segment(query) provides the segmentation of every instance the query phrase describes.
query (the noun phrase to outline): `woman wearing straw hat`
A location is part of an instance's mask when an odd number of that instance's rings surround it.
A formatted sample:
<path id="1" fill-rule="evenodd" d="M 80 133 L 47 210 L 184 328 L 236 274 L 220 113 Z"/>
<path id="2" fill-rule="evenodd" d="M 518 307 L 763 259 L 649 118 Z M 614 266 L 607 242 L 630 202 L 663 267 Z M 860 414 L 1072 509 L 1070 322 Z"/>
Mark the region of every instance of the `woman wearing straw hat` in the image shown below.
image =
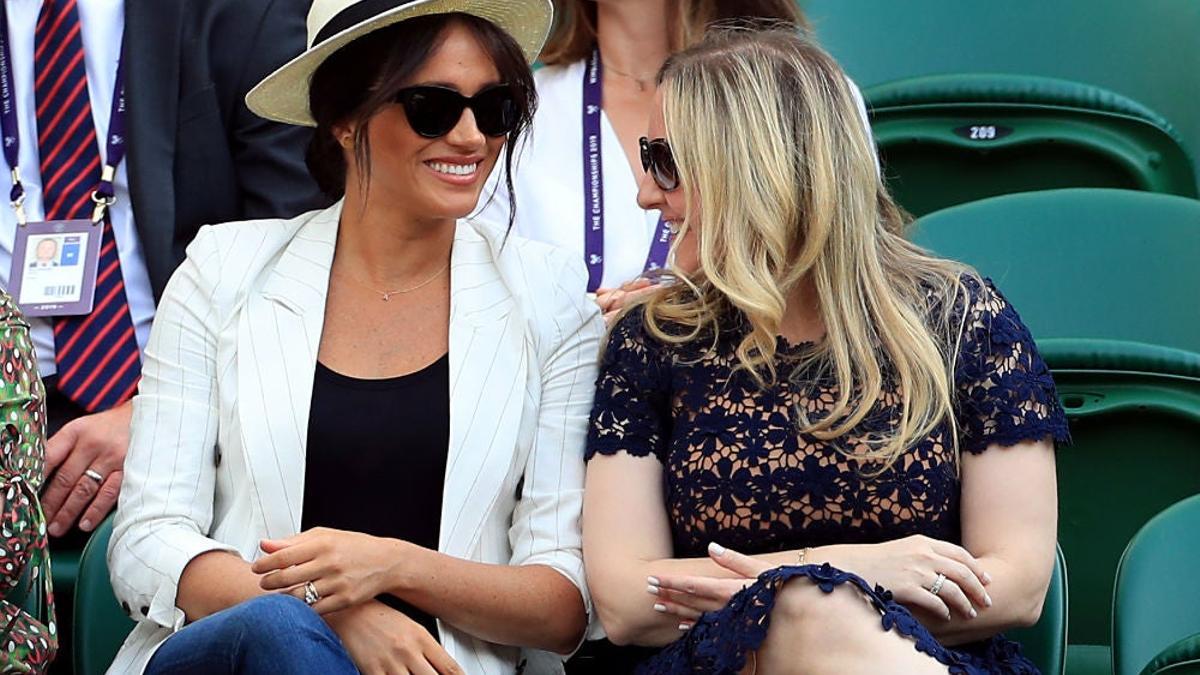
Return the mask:
<path id="1" fill-rule="evenodd" d="M 307 163 L 324 190 L 341 199 L 334 207 L 295 218 L 204 227 L 165 293 L 147 352 L 123 491 L 109 554 L 114 590 L 138 625 L 118 656 L 111 672 L 511 673 L 525 663 L 526 672 L 561 672 L 561 659 L 582 637 L 587 615 L 579 526 L 583 475 L 582 450 L 602 320 L 584 293 L 586 274 L 574 256 L 463 219 L 476 204 L 485 178 L 499 160 L 507 173 L 512 151 L 537 103 L 528 61 L 538 53 L 552 20 L 549 0 L 316 0 L 309 16 L 309 50 L 255 87 L 246 101 L 262 117 L 316 127 Z"/>

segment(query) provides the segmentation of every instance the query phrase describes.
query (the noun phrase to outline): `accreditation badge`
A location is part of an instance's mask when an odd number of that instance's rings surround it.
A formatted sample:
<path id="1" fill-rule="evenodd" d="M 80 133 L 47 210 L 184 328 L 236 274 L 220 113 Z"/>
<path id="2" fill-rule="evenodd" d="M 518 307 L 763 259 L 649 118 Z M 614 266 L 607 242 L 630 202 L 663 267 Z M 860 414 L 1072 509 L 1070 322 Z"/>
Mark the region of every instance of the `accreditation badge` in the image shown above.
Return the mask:
<path id="1" fill-rule="evenodd" d="M 102 227 L 87 219 L 35 222 L 17 226 L 9 281 L 9 292 L 25 315 L 35 317 L 85 315 L 92 312 L 100 251 Z"/>

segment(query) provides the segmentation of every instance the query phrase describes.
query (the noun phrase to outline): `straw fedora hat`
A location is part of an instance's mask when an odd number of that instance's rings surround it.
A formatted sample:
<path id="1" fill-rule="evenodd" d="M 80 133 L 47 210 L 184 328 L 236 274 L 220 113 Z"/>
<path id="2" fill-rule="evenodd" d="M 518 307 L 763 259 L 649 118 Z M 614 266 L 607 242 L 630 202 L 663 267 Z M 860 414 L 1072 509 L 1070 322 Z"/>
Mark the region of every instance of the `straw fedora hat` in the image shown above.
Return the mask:
<path id="1" fill-rule="evenodd" d="M 329 56 L 355 39 L 405 20 L 423 16 L 452 13 L 464 13 L 488 20 L 512 36 L 531 63 L 536 59 L 549 33 L 553 17 L 552 0 L 314 0 L 307 21 L 308 45 L 306 51 L 265 78 L 246 95 L 246 102 L 250 110 L 263 118 L 303 126 L 316 126 L 309 109 L 309 85 L 312 74 Z"/>

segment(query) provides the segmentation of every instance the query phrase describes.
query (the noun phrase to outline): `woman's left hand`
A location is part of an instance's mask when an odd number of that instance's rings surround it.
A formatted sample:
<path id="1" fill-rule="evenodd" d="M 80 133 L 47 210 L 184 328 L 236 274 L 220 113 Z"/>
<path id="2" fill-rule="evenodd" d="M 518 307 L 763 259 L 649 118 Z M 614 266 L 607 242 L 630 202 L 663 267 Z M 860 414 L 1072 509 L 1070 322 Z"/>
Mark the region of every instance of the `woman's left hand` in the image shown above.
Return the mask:
<path id="1" fill-rule="evenodd" d="M 716 611 L 724 607 L 734 595 L 754 583 L 758 575 L 771 568 L 769 564 L 714 544 L 709 545 L 709 557 L 718 565 L 737 575 L 733 578 L 722 578 L 686 575 L 662 575 L 648 578 L 648 589 L 656 598 L 654 607 L 657 611 L 676 616 L 684 622 L 681 626 L 690 625 L 706 612 Z"/>
<path id="2" fill-rule="evenodd" d="M 267 555 L 253 563 L 252 570 L 262 576 L 259 586 L 268 591 L 286 591 L 303 599 L 305 583 L 312 582 L 319 598 L 311 607 L 320 614 L 326 614 L 364 603 L 387 591 L 398 567 L 405 558 L 403 548 L 410 545 L 400 540 L 381 538 L 360 533 L 324 528 L 314 528 L 286 539 L 261 541 L 260 547 Z"/>

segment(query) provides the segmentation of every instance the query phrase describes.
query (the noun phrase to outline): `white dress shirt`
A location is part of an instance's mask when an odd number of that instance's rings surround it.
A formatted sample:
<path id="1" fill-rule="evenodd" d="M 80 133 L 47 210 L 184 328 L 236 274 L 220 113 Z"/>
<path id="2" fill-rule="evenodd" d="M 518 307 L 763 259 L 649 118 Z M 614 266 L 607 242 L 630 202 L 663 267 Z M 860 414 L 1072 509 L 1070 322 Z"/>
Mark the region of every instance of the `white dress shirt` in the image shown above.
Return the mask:
<path id="1" fill-rule="evenodd" d="M 19 161 L 22 180 L 26 194 L 25 211 L 30 223 L 44 218 L 34 90 L 35 27 L 42 4 L 41 0 L 1 0 L 6 4 L 21 145 Z M 77 0 L 88 82 L 89 95 L 97 137 L 101 141 L 107 137 L 116 73 L 124 27 L 124 0 Z M 146 345 L 155 311 L 154 297 L 140 242 L 135 227 L 130 201 L 127 173 L 123 162 L 115 177 L 116 202 L 110 211 L 131 316 L 140 349 Z M 51 320 L 47 318 L 29 318 L 40 373 L 43 377 L 56 373 L 55 348 Z M 13 209 L 0 204 L 0 285 L 8 290 L 13 246 L 17 224 Z M 103 160 L 107 148 L 100 142 L 100 153 Z M 5 194 L 10 184 L 5 178 Z"/>
<path id="2" fill-rule="evenodd" d="M 513 181 L 517 206 L 514 230 L 523 237 L 557 245 L 584 257 L 585 235 L 582 139 L 582 82 L 586 61 L 544 68 L 534 73 L 540 102 L 528 138 L 515 157 Z M 606 113 L 601 113 L 602 170 L 604 206 L 603 288 L 613 288 L 642 274 L 661 213 L 644 210 L 636 202 L 641 172 L 634 173 Z M 508 193 L 500 181 L 502 162 L 498 164 L 482 196 L 477 217 L 502 226 L 507 223 L 511 209 Z M 865 105 L 857 86 L 850 82 L 864 126 L 870 131 Z"/>

